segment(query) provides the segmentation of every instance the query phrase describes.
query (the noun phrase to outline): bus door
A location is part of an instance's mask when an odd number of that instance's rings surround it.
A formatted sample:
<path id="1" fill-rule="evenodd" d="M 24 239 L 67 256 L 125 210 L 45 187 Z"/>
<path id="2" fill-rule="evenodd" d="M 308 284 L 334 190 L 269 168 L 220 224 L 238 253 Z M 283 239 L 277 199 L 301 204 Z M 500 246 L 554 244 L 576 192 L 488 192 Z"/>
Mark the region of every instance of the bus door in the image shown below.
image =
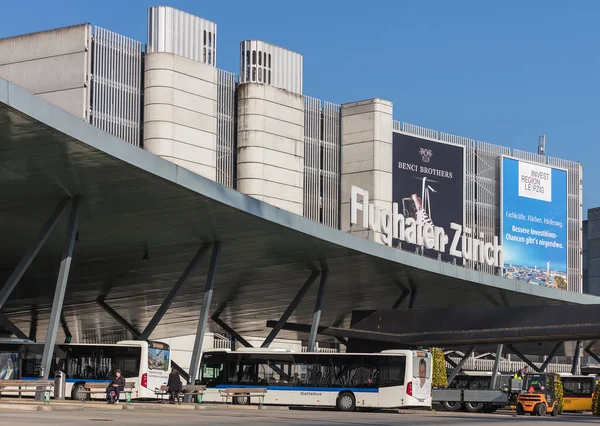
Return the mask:
<path id="1" fill-rule="evenodd" d="M 407 404 L 404 397 L 406 386 L 406 368 L 407 358 L 403 355 L 380 355 L 379 357 L 378 400 L 378 406 L 382 408 L 388 408 L 401 407 Z"/>

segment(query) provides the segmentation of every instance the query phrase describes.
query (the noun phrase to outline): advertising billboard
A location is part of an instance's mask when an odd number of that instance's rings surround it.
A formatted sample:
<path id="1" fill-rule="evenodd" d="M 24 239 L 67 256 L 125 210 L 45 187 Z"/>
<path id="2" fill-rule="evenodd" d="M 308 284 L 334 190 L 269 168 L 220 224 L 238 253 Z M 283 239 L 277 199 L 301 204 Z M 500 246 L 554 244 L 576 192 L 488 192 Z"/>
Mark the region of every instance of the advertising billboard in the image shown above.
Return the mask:
<path id="1" fill-rule="evenodd" d="M 501 186 L 502 190 L 501 205 L 501 222 L 503 253 L 504 273 L 507 278 L 523 281 L 542 286 L 567 290 L 567 260 L 568 256 L 567 223 L 567 171 L 502 156 L 501 173 Z"/>
<path id="2" fill-rule="evenodd" d="M 419 228 L 429 225 L 451 231 L 452 223 L 464 226 L 464 174 L 465 154 L 463 146 L 393 132 L 393 202 L 398 204 L 399 209 L 405 218 L 413 218 Z M 451 261 L 455 257 L 458 264 L 462 264 L 462 259 L 452 256 L 447 252 L 442 253 L 424 246 L 402 242 L 402 249 L 418 252 L 432 258 L 440 258 L 444 261 Z"/>

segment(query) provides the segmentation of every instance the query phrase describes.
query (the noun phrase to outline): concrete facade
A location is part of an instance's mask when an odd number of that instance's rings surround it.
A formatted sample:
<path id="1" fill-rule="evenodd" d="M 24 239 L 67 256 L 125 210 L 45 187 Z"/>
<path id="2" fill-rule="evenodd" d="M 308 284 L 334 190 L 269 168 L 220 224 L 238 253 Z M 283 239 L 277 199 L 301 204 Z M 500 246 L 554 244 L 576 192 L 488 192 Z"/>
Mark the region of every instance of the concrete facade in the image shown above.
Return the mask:
<path id="1" fill-rule="evenodd" d="M 350 231 L 350 206 L 351 186 L 357 186 L 369 192 L 369 199 L 376 207 L 392 210 L 392 144 L 393 122 L 392 116 L 393 106 L 391 102 L 376 98 L 342 105 L 341 114 L 341 197 L 340 228 L 344 231 Z M 361 226 L 356 225 L 352 227 L 352 234 L 365 237 L 368 233 Z M 378 235 L 371 231 L 369 238 L 377 242 L 381 242 Z M 359 212 L 359 222 L 362 217 Z"/>
<path id="2" fill-rule="evenodd" d="M 299 215 L 303 214 L 304 133 L 304 98 L 300 95 L 266 85 L 255 83 L 245 83 L 238 86 L 237 175 L 237 190 L 272 205 Z"/>
<path id="3" fill-rule="evenodd" d="M 5 79 L 69 113 L 81 119 L 88 120 L 89 116 L 90 94 L 89 85 L 91 66 L 91 27 L 87 24 L 0 39 L 0 77 Z"/>
<path id="4" fill-rule="evenodd" d="M 144 149 L 212 180 L 216 180 L 217 106 L 217 68 L 169 53 L 151 53 L 146 55 L 145 64 L 144 127 Z"/>

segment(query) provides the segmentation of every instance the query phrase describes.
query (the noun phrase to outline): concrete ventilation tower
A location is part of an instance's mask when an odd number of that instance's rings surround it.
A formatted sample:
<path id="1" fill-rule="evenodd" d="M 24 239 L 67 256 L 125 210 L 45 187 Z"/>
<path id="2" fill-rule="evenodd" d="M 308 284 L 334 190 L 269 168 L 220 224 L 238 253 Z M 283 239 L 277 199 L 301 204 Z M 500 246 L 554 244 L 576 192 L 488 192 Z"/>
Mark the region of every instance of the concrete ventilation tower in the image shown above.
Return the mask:
<path id="1" fill-rule="evenodd" d="M 302 55 L 261 41 L 241 41 L 240 70 L 238 92 L 237 167 L 237 187 L 238 191 L 298 215 L 303 215 L 304 159 L 304 98 L 302 94 Z"/>
<path id="2" fill-rule="evenodd" d="M 144 148 L 150 152 L 214 181 L 217 174 L 217 95 L 218 73 L 216 62 L 217 27 L 215 23 L 170 7 L 159 6 L 148 9 L 148 43 L 145 61 L 144 130 Z"/>

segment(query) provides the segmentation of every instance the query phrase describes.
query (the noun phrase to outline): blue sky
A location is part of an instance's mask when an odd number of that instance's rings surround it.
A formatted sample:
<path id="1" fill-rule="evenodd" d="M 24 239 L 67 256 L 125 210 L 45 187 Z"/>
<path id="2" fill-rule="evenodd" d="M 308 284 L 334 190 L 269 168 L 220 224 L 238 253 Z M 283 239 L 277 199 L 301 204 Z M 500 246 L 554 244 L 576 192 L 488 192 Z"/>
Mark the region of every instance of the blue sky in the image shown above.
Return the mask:
<path id="1" fill-rule="evenodd" d="M 155 5 L 170 5 L 218 23 L 218 67 L 237 72 L 239 42 L 244 39 L 262 39 L 304 54 L 304 94 L 337 103 L 380 97 L 394 102 L 394 119 L 442 131 L 524 150 L 536 151 L 539 132 L 547 133 L 547 154 L 582 162 L 584 169 L 584 209 L 600 206 L 600 148 L 597 125 L 600 114 L 600 55 L 597 50 L 600 43 L 597 18 L 600 14 L 600 2 L 592 0 L 565 1 L 539 0 L 490 2 L 477 0 L 377 0 L 368 2 L 351 0 L 289 1 L 278 0 L 210 2 L 191 0 L 154 2 L 105 0 L 101 2 L 43 1 L 0 1 L 2 13 L 1 37 L 87 22 L 146 42 L 146 8 Z"/>

